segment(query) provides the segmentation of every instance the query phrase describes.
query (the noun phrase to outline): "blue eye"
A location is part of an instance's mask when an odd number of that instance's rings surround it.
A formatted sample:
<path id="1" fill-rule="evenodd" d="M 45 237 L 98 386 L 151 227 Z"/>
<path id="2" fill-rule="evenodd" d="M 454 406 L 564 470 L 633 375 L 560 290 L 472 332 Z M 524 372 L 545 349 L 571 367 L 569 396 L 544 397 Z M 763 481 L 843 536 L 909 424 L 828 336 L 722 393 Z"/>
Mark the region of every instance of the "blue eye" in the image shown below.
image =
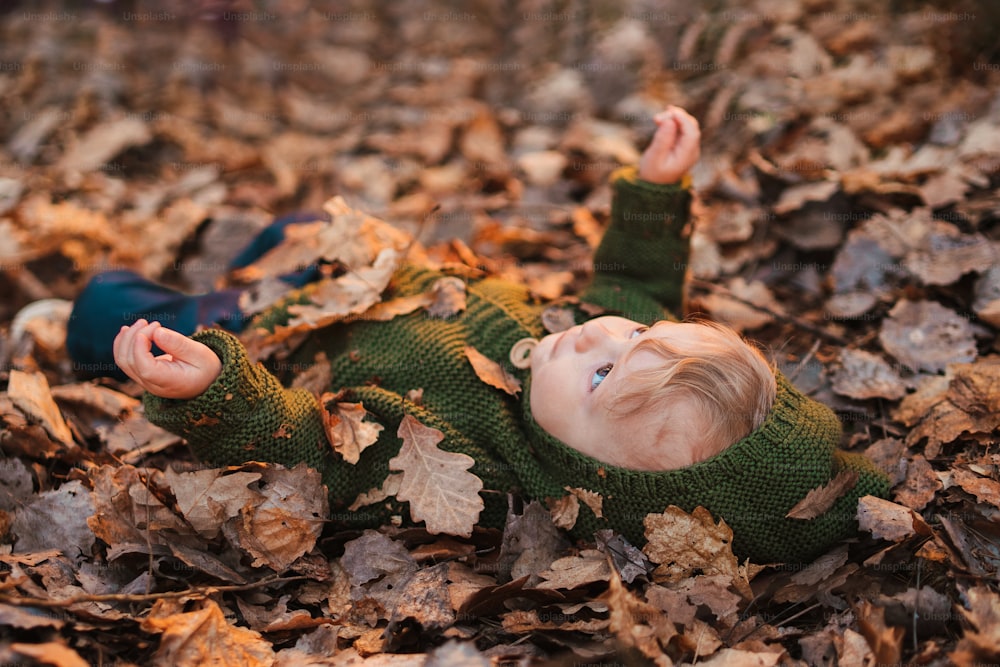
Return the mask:
<path id="1" fill-rule="evenodd" d="M 591 381 L 591 391 L 597 388 L 612 370 L 614 364 L 608 364 L 603 366 L 594 372 Z"/>
<path id="2" fill-rule="evenodd" d="M 641 326 L 633 331 L 630 336 L 631 339 L 642 334 L 649 330 L 649 326 Z"/>

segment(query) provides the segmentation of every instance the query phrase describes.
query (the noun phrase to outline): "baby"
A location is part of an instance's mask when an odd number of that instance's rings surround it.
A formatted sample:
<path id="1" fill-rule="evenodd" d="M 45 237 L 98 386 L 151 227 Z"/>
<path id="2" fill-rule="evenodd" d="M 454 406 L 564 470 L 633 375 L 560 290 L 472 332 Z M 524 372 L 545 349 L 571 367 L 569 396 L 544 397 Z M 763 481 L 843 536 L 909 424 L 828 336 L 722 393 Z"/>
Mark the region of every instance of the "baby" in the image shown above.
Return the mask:
<path id="1" fill-rule="evenodd" d="M 471 470 L 484 481 L 482 525 L 502 526 L 509 491 L 551 503 L 579 489 L 600 494 L 601 507 L 582 506 L 572 533 L 588 540 L 596 529 L 611 527 L 635 543 L 643 543 L 643 517 L 676 504 L 689 512 L 700 504 L 734 528 L 734 551 L 761 563 L 807 559 L 854 532 L 857 497 L 888 492 L 887 479 L 864 458 L 837 450 L 841 427 L 831 410 L 804 396 L 732 330 L 711 324 L 672 321 L 669 312 L 678 309 L 688 246 L 682 235 L 691 201 L 683 177 L 699 158 L 698 122 L 683 110 L 672 106 L 656 116 L 657 131 L 637 166 L 615 172 L 611 222 L 595 255 L 595 267 L 615 267 L 614 271 L 598 271 L 579 299 L 613 314 L 588 319 L 580 312 L 577 326 L 542 337 L 541 310 L 523 287 L 491 278 L 467 281 L 467 310 L 451 318 L 433 318 L 420 311 L 385 322 L 340 323 L 315 332 L 295 354 L 305 362 L 322 350 L 332 364 L 333 390 L 362 405 L 383 428 L 379 438 L 353 466 L 325 444 L 321 406 L 309 391 L 284 388 L 265 368 L 251 363 L 236 336 L 211 328 L 190 336 L 142 318 L 120 329 L 112 346 L 117 366 L 147 391 L 144 400 L 148 419 L 185 437 L 200 458 L 214 464 L 236 464 L 255 459 L 293 465 L 303 461 L 323 473 L 337 515 L 358 526 L 385 523 L 391 515 L 409 516 L 405 504 L 392 498 L 359 511 L 348 510 L 359 496 L 380 487 L 400 446 L 395 429 L 406 413 L 445 434 L 441 448 L 467 453 L 477 461 Z M 524 383 L 523 395 L 515 397 L 482 383 L 464 355 L 467 344 L 507 367 L 513 346 L 537 338 L 527 362 L 509 370 Z M 828 511 L 809 521 L 784 516 L 811 490 L 830 481 L 844 470 L 856 471 L 858 480 Z M 443 274 L 438 270 L 404 264 L 398 268 L 388 289 L 394 297 L 423 293 Z M 308 285 L 250 325 L 270 328 L 288 321 L 287 306 L 308 301 Z M 114 300 L 113 286 L 91 283 L 78 300 L 77 309 Z M 71 319 L 69 348 L 83 335 L 79 319 Z M 407 398 L 420 389 L 420 400 Z"/>

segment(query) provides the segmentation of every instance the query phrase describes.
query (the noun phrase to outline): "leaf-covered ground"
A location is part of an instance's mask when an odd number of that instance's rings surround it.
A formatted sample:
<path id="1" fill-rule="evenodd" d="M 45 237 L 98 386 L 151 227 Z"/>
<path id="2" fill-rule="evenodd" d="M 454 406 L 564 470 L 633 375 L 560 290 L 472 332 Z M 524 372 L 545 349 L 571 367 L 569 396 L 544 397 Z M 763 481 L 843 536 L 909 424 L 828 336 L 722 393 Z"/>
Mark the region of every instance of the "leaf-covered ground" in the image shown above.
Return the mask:
<path id="1" fill-rule="evenodd" d="M 45 665 L 382 664 L 991 664 L 1000 661 L 1000 455 L 996 450 L 1000 420 L 1000 196 L 1000 8 L 989 0 L 923 1 L 493 2 L 80 2 L 7 5 L 0 17 L 0 487 L 0 663 Z M 513 508 L 506 530 L 451 537 L 392 527 L 361 533 L 338 530 L 314 472 L 253 464 L 227 471 L 201 469 L 177 439 L 145 423 L 132 384 L 82 382 L 66 357 L 58 305 L 14 319 L 21 307 L 44 298 L 72 299 L 96 272 L 125 267 L 190 291 L 219 285 L 227 262 L 274 214 L 319 209 L 333 195 L 416 236 L 433 260 L 461 262 L 524 282 L 546 299 L 572 292 L 592 271 L 589 255 L 609 214 L 608 173 L 636 159 L 665 103 L 685 106 L 701 120 L 705 144 L 693 178 L 698 194 L 688 306 L 738 327 L 763 344 L 798 386 L 837 410 L 845 426 L 844 447 L 866 452 L 894 476 L 892 497 L 860 502 L 862 537 L 809 563 L 741 564 L 729 553 L 727 529 L 700 512 L 651 515 L 643 552 L 609 534 L 572 546 L 553 525 L 568 519 L 537 504 Z"/>

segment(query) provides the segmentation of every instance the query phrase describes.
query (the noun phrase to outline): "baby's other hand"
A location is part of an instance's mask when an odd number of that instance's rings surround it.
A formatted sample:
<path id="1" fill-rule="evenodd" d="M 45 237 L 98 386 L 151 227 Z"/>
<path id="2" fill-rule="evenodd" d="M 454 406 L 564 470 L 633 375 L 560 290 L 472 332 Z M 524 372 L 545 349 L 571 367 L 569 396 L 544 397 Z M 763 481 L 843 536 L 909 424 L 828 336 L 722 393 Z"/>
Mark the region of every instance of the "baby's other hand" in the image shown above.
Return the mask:
<path id="1" fill-rule="evenodd" d="M 654 116 L 654 120 L 658 126 L 651 143 L 642 154 L 639 164 L 638 178 L 649 182 L 661 184 L 670 184 L 678 182 L 697 161 L 700 154 L 700 130 L 697 120 L 680 107 L 672 106 Z"/>
<path id="2" fill-rule="evenodd" d="M 113 349 L 115 361 L 122 371 L 147 391 L 162 398 L 185 399 L 193 398 L 204 392 L 221 373 L 221 361 L 211 348 L 180 333 L 164 327 L 158 322 L 147 323 L 143 318 L 128 327 L 123 326 L 114 340 Z M 152 354 L 153 343 L 166 353 L 157 357 Z"/>

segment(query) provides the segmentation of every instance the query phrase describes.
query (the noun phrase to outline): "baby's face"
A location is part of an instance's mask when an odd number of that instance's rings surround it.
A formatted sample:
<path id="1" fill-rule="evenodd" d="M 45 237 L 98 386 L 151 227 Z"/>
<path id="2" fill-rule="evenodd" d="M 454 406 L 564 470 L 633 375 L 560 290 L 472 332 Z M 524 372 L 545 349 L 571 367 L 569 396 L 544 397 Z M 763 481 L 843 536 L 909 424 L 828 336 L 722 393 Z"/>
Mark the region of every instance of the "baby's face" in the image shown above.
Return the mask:
<path id="1" fill-rule="evenodd" d="M 532 378 L 530 401 L 533 417 L 545 431 L 580 452 L 608 464 L 639 470 L 665 470 L 683 467 L 705 458 L 697 445 L 681 444 L 695 442 L 704 426 L 686 403 L 668 406 L 675 423 L 690 431 L 690 437 L 670 439 L 679 443 L 653 447 L 663 422 L 663 415 L 640 413 L 623 416 L 611 410 L 617 391 L 626 387 L 631 373 L 663 362 L 654 352 L 641 350 L 625 359 L 636 344 L 647 337 L 658 337 L 673 343 L 682 343 L 702 334 L 705 327 L 694 323 L 659 322 L 651 327 L 620 317 L 605 316 L 543 338 L 530 355 Z"/>

